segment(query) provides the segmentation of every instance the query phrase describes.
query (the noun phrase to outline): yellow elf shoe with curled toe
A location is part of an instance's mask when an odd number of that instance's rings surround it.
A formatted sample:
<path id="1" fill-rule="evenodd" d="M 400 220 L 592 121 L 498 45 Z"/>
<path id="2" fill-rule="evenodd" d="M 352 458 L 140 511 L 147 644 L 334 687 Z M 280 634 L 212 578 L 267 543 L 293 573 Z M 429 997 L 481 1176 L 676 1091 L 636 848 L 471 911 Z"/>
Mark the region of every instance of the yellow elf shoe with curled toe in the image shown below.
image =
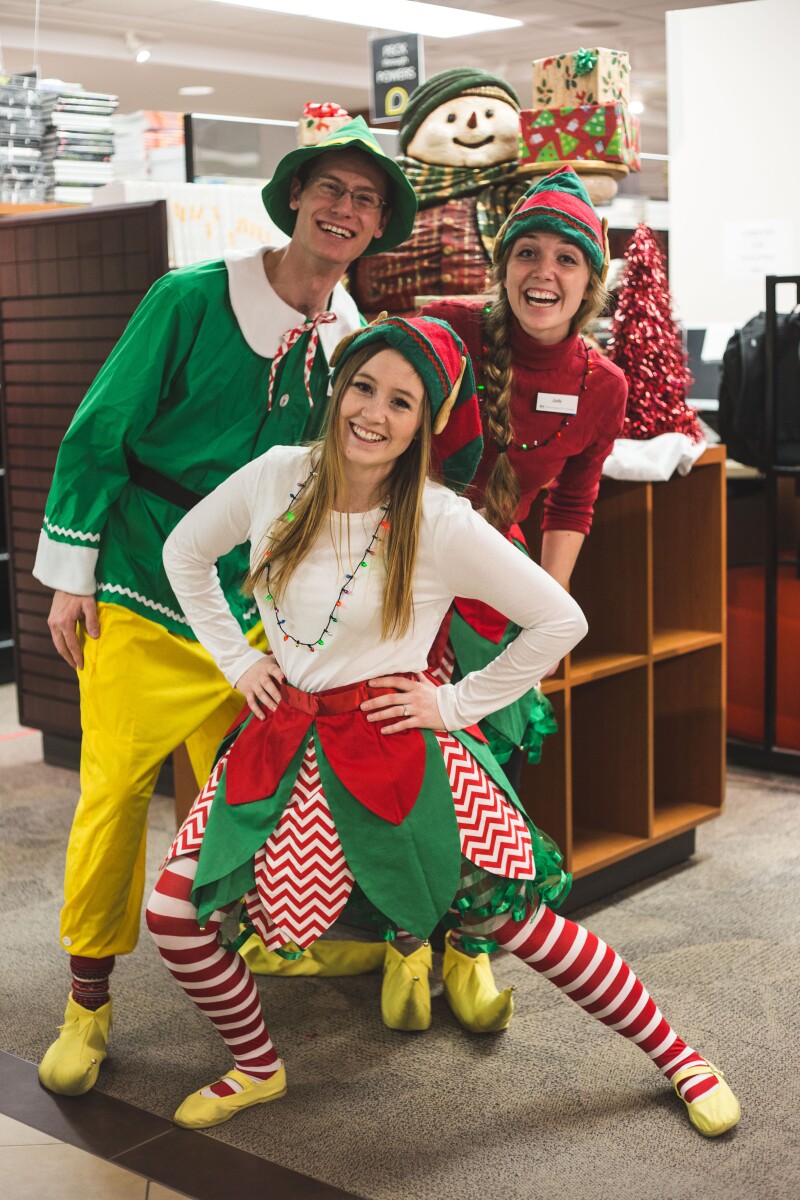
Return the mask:
<path id="1" fill-rule="evenodd" d="M 443 971 L 444 993 L 452 1012 L 463 1027 L 472 1033 L 493 1033 L 505 1030 L 510 1024 L 514 1012 L 513 986 L 499 992 L 495 984 L 488 954 L 483 952 L 474 957 L 467 955 L 455 948 L 448 934 L 445 940 Z"/>
<path id="2" fill-rule="evenodd" d="M 406 956 L 399 952 L 390 941 L 386 943 L 381 1000 L 381 1010 L 383 1022 L 388 1028 L 403 1031 L 426 1031 L 431 1025 L 431 1004 L 429 975 L 432 964 L 432 954 L 430 944 L 426 941 L 411 954 Z"/>
<path id="3" fill-rule="evenodd" d="M 261 938 L 256 933 L 243 944 L 239 951 L 253 974 L 286 977 L 339 977 L 357 975 L 379 970 L 384 963 L 385 943 L 328 940 L 316 941 L 302 953 L 292 942 L 285 949 L 298 953 L 297 958 L 285 958 L 276 952 L 267 950 Z"/>
<path id="4" fill-rule="evenodd" d="M 723 1073 L 706 1060 L 703 1064 L 695 1064 L 677 1072 L 671 1081 L 679 1097 L 678 1086 L 688 1078 L 703 1074 L 713 1074 L 718 1079 L 719 1085 L 713 1094 L 690 1103 L 684 1100 L 690 1120 L 700 1133 L 707 1137 L 719 1136 L 734 1127 L 740 1121 L 741 1111 L 738 1100 L 724 1080 Z"/>
<path id="5" fill-rule="evenodd" d="M 228 1121 L 238 1113 L 248 1107 L 278 1099 L 286 1094 L 287 1088 L 285 1068 L 282 1063 L 280 1068 L 265 1081 L 255 1082 L 234 1067 L 216 1082 L 231 1081 L 240 1086 L 241 1090 L 225 1096 L 204 1096 L 201 1089 L 185 1099 L 172 1118 L 175 1123 L 183 1127 L 194 1129 L 208 1128 Z"/>
<path id="6" fill-rule="evenodd" d="M 74 1096 L 85 1094 L 95 1085 L 99 1074 L 100 1066 L 107 1056 L 109 1035 L 112 1022 L 112 1000 L 95 1010 L 90 1010 L 78 1004 L 70 994 L 66 1007 L 64 1024 L 59 1027 L 59 1036 L 46 1052 L 38 1069 L 39 1081 L 51 1091 L 58 1094 Z"/>

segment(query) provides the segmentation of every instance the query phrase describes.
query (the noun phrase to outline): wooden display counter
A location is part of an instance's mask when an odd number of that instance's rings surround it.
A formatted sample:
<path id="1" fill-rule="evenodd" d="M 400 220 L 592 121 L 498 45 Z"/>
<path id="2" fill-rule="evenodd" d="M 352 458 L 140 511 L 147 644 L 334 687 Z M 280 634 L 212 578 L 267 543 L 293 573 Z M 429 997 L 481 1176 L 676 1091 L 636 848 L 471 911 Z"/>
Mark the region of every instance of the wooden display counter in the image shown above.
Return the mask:
<path id="1" fill-rule="evenodd" d="M 520 794 L 533 820 L 557 840 L 576 879 L 575 893 L 585 900 L 615 889 L 613 872 L 606 887 L 580 888 L 581 879 L 639 855 L 653 870 L 691 854 L 695 826 L 719 815 L 724 799 L 725 759 L 725 449 L 709 448 L 686 477 L 675 476 L 666 483 L 602 482 L 591 535 L 586 540 L 573 576 L 572 592 L 586 613 L 590 633 L 543 687 L 555 709 L 561 731 L 546 741 L 540 765 L 524 765 Z M 526 523 L 525 532 L 535 558 L 541 541 L 538 505 Z M 624 877 L 631 883 L 639 872 L 632 861 Z M 662 857 L 649 853 L 664 843 Z"/>

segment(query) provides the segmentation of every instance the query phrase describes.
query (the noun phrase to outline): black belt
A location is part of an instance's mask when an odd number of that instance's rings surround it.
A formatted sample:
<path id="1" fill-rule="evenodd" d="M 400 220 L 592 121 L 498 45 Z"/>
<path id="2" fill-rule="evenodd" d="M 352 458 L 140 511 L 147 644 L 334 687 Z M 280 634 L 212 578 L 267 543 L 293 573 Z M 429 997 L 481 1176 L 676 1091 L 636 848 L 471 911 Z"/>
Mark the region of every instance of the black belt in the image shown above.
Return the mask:
<path id="1" fill-rule="evenodd" d="M 191 509 L 204 498 L 201 494 L 192 491 L 154 469 L 143 464 L 131 454 L 128 459 L 128 467 L 131 480 L 138 486 L 163 500 L 187 511 Z"/>

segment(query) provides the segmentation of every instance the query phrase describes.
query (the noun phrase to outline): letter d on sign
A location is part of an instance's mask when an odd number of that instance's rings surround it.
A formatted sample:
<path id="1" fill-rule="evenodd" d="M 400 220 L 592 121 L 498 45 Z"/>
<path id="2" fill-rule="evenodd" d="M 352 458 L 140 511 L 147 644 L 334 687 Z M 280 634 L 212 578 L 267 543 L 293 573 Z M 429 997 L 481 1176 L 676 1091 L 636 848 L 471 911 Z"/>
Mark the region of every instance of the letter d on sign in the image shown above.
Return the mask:
<path id="1" fill-rule="evenodd" d="M 385 116 L 400 116 L 406 109 L 409 97 L 408 92 L 402 87 L 396 86 L 388 91 L 385 98 Z"/>

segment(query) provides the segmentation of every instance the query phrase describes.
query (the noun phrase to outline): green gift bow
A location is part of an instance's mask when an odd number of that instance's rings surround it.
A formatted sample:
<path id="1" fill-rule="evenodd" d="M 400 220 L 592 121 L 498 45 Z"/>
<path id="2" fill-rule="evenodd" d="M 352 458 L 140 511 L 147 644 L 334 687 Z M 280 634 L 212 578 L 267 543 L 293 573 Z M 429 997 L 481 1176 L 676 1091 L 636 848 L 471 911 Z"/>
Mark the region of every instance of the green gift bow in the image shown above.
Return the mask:
<path id="1" fill-rule="evenodd" d="M 574 75 L 577 77 L 585 75 L 591 72 L 594 68 L 598 59 L 597 53 L 587 49 L 581 48 L 573 55 L 573 61 Z"/>

